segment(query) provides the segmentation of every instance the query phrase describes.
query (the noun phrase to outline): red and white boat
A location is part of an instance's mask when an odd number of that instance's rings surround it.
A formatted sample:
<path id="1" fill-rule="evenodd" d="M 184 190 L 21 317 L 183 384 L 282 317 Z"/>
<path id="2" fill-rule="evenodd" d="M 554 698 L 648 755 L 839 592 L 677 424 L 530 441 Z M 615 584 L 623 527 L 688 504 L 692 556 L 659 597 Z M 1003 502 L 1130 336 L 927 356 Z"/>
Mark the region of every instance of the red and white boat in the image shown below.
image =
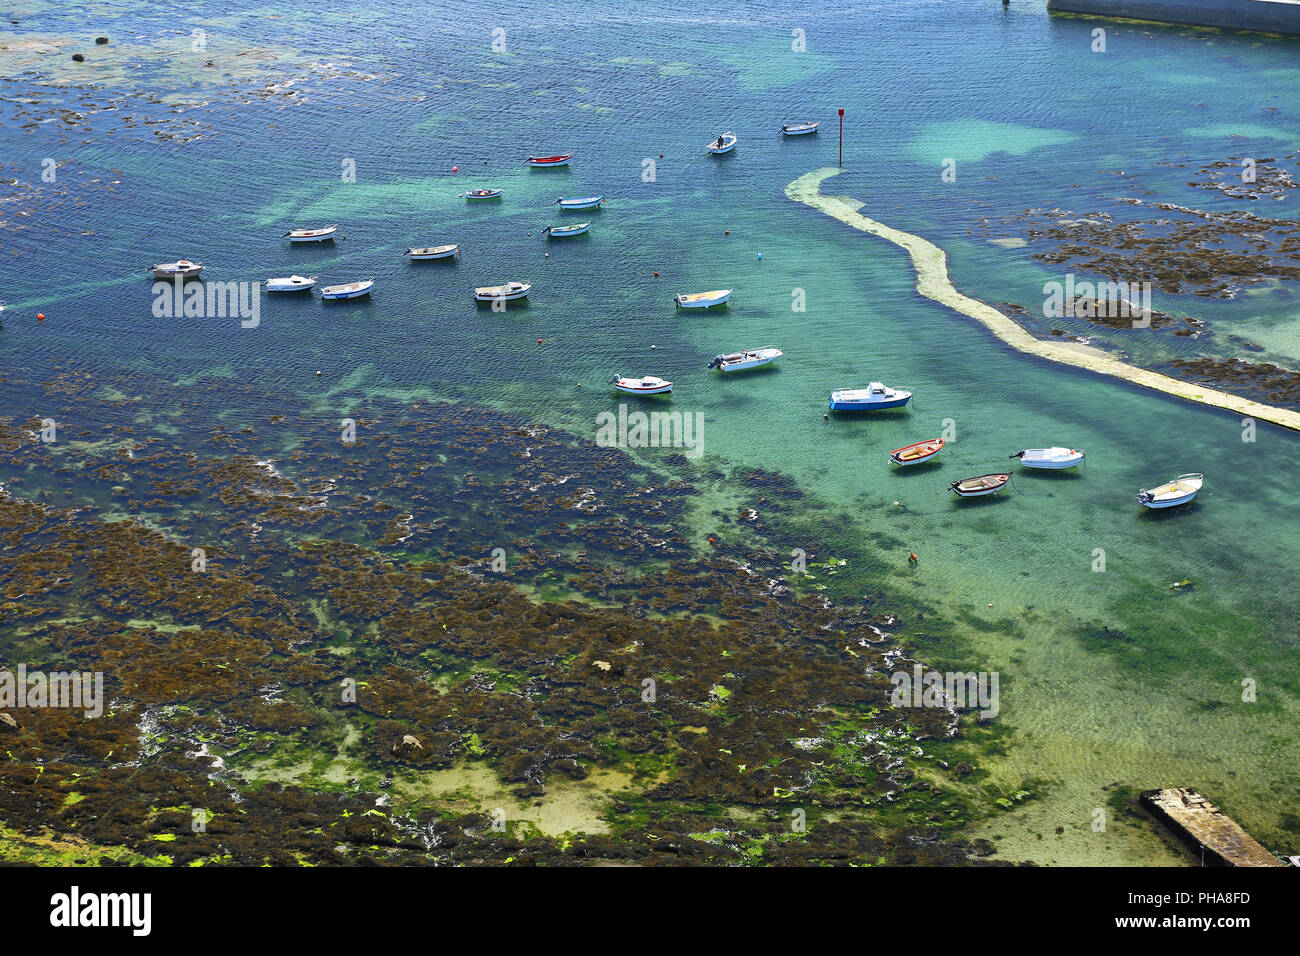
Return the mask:
<path id="1" fill-rule="evenodd" d="M 671 392 L 673 386 L 671 382 L 652 376 L 638 378 L 616 377 L 609 381 L 619 391 L 631 394 L 646 395 L 653 395 Z"/>
<path id="2" fill-rule="evenodd" d="M 993 494 L 1004 488 L 1010 480 L 1011 475 L 1003 473 L 978 476 L 951 483 L 950 487 L 953 492 L 963 497 L 972 497 Z"/>
<path id="3" fill-rule="evenodd" d="M 528 157 L 527 164 L 536 167 L 555 167 L 567 165 L 572 158 L 572 154 L 563 154 L 544 157 Z"/>
<path id="4" fill-rule="evenodd" d="M 912 444 L 890 452 L 889 458 L 892 463 L 902 466 L 915 465 L 932 459 L 942 450 L 946 443 L 945 439 L 941 437 Z"/>

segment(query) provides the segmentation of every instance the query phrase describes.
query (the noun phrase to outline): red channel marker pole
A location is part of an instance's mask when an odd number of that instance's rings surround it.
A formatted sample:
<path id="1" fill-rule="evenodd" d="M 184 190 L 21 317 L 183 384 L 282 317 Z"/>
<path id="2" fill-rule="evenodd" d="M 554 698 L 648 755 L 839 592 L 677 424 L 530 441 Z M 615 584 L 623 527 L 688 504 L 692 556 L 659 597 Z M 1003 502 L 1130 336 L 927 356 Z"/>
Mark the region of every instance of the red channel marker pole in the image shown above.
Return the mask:
<path id="1" fill-rule="evenodd" d="M 843 125 L 844 109 L 838 109 L 840 130 L 839 135 L 839 166 L 843 167 Z"/>

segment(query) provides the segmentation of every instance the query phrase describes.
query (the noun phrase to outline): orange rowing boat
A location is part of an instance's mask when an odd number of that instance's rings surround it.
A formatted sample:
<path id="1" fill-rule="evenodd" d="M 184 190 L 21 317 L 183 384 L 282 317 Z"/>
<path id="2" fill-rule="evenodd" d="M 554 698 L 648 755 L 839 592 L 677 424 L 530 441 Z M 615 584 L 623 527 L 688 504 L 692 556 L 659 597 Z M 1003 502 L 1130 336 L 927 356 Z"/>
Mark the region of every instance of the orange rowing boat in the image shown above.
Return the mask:
<path id="1" fill-rule="evenodd" d="M 891 452 L 889 457 L 892 463 L 906 466 L 920 463 L 929 460 L 938 454 L 946 444 L 945 438 L 937 438 L 912 444 Z"/>

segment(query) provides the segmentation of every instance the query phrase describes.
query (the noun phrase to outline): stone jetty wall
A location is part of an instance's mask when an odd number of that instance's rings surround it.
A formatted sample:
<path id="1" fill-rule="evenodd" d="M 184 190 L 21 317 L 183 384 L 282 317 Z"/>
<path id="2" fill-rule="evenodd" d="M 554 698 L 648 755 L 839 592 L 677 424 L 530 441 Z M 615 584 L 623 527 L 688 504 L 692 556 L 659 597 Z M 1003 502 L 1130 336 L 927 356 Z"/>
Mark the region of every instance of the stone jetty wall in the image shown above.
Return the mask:
<path id="1" fill-rule="evenodd" d="M 1048 11 L 1135 19 L 1197 26 L 1268 32 L 1300 36 L 1300 4 L 1289 0 L 1048 0 Z"/>

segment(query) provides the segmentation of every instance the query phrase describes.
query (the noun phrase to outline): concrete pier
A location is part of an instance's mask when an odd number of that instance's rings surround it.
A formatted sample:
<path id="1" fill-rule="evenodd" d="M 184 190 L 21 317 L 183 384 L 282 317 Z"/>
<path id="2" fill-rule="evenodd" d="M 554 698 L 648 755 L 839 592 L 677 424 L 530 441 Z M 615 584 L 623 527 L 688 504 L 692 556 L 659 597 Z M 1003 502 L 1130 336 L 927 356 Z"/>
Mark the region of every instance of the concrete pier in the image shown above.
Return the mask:
<path id="1" fill-rule="evenodd" d="M 1048 0 L 1047 10 L 1054 12 L 1149 21 L 1204 27 L 1275 33 L 1294 36 L 1300 35 L 1300 6 L 1291 0 Z"/>
<path id="2" fill-rule="evenodd" d="M 1141 795 L 1141 803 L 1194 850 L 1202 852 L 1206 865 L 1229 866 L 1282 866 L 1286 865 L 1244 831 L 1242 827 L 1197 792 L 1188 788 L 1144 791 Z"/>

